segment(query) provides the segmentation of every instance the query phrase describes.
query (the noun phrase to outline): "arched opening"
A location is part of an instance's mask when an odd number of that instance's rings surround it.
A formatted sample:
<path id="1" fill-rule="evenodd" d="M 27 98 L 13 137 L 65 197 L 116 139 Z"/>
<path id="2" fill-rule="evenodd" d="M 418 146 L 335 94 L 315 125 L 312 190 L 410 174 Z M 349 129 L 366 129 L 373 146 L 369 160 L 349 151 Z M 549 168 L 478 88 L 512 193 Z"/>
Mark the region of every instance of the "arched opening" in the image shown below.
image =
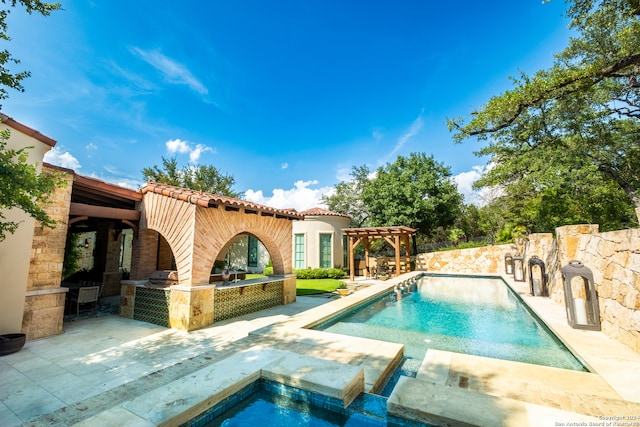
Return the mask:
<path id="1" fill-rule="evenodd" d="M 267 249 L 260 239 L 253 234 L 249 233 L 240 233 L 225 244 L 219 253 L 215 255 L 214 269 L 216 274 L 221 267 L 236 271 L 257 274 L 261 274 L 265 273 L 265 268 L 271 264 L 271 258 Z"/>

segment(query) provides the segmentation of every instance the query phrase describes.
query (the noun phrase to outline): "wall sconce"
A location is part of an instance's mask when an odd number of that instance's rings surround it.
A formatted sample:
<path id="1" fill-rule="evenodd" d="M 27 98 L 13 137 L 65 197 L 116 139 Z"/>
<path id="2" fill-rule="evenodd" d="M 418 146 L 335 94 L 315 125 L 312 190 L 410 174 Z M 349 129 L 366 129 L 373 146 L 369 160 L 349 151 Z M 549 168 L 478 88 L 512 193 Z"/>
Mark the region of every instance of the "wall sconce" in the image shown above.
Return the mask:
<path id="1" fill-rule="evenodd" d="M 514 257 L 513 255 L 513 268 L 514 280 L 517 281 L 524 281 L 524 262 L 523 257 L 519 255 L 515 255 Z"/>
<path id="2" fill-rule="evenodd" d="M 571 327 L 580 329 L 601 330 L 599 308 L 594 282 L 593 275 L 590 269 L 583 265 L 581 261 L 571 260 L 568 265 L 561 268 L 564 289 L 564 293 L 568 322 Z"/>
<path id="3" fill-rule="evenodd" d="M 529 275 L 530 287 L 531 295 L 538 296 L 548 296 L 547 280 L 545 270 L 545 263 L 538 256 L 534 255 L 529 259 Z"/>
<path id="4" fill-rule="evenodd" d="M 505 267 L 505 273 L 511 275 L 513 275 L 513 258 L 511 254 L 510 253 L 506 253 L 504 257 Z"/>

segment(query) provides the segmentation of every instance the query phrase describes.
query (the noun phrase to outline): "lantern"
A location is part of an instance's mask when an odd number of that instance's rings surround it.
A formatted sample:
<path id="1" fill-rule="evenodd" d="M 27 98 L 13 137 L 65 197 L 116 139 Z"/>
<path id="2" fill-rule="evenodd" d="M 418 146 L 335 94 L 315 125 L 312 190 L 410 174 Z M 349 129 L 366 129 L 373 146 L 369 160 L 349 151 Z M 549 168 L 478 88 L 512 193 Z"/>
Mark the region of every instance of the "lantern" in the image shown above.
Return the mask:
<path id="1" fill-rule="evenodd" d="M 548 296 L 547 281 L 545 270 L 545 262 L 535 255 L 533 255 L 529 260 L 529 278 L 531 294 L 535 296 Z"/>
<path id="2" fill-rule="evenodd" d="M 514 257 L 513 255 L 513 268 L 514 280 L 517 281 L 525 281 L 524 274 L 524 262 L 523 257 L 519 255 L 515 255 Z"/>
<path id="3" fill-rule="evenodd" d="M 505 273 L 511 275 L 513 275 L 513 258 L 511 254 L 510 253 L 506 253 L 504 257 L 505 267 Z"/>
<path id="4" fill-rule="evenodd" d="M 565 303 L 566 307 L 568 322 L 571 327 L 580 329 L 601 330 L 599 308 L 592 271 L 581 263 L 583 262 L 575 260 L 571 260 L 568 265 L 561 268 L 564 288 Z"/>

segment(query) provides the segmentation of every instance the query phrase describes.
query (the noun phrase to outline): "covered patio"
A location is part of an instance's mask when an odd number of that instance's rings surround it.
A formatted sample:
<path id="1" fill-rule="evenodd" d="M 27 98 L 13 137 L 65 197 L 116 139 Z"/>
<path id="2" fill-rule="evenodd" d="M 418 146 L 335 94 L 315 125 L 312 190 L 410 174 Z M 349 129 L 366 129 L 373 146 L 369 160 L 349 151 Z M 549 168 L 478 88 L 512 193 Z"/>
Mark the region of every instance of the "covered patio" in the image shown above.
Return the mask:
<path id="1" fill-rule="evenodd" d="M 401 265 L 404 260 L 406 267 L 410 266 L 410 256 L 411 252 L 410 245 L 410 237 L 416 234 L 416 230 L 405 226 L 390 226 L 386 227 L 349 228 L 343 230 L 345 235 L 349 237 L 349 248 L 350 280 L 354 282 L 355 276 L 355 268 L 354 251 L 356 246 L 361 243 L 365 246 L 365 264 L 367 271 L 370 267 L 370 255 L 369 255 L 371 244 L 377 240 L 383 239 L 393 247 L 395 252 L 395 267 L 393 275 L 397 277 L 401 274 Z M 403 245 L 405 249 L 404 257 L 401 254 L 401 249 Z"/>

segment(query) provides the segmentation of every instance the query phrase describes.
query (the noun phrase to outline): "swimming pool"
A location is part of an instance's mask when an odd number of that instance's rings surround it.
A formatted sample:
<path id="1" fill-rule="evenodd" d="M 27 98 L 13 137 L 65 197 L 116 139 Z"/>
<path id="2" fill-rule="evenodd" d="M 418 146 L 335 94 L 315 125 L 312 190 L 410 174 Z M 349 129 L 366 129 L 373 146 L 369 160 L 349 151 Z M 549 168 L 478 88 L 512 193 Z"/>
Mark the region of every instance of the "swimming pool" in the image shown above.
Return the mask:
<path id="1" fill-rule="evenodd" d="M 580 362 L 537 317 L 532 314 L 501 278 L 425 275 L 398 292 L 393 292 L 364 305 L 355 308 L 314 328 L 330 332 L 399 343 L 405 346 L 405 357 L 422 360 L 429 348 L 575 370 L 587 370 Z"/>
<path id="2" fill-rule="evenodd" d="M 387 415 L 386 406 L 386 399 L 380 396 L 364 393 L 360 395 L 346 408 L 326 396 L 271 381 L 261 379 L 227 398 L 180 427 L 226 427 L 256 425 L 263 427 L 297 426 L 302 425 L 310 426 L 379 427 L 391 425 L 418 427 L 424 427 L 423 424 Z"/>

